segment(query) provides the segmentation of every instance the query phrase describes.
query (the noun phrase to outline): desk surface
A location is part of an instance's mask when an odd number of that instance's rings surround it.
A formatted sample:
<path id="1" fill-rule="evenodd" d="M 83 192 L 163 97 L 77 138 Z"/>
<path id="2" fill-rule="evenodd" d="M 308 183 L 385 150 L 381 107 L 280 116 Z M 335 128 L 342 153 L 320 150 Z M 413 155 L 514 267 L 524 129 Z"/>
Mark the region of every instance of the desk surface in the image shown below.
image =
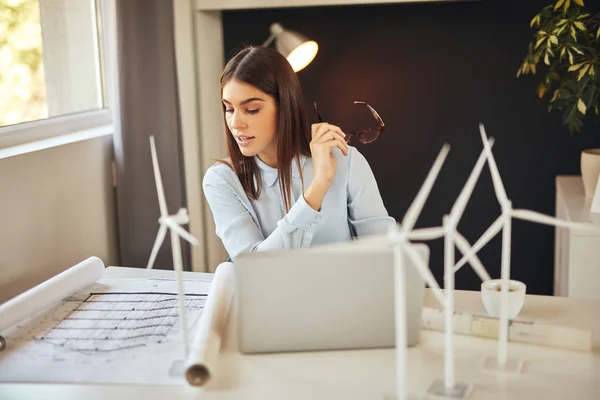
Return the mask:
<path id="1" fill-rule="evenodd" d="M 394 393 L 395 358 L 393 349 L 314 352 L 247 356 L 239 354 L 236 349 L 235 325 L 232 318 L 224 343 L 217 377 L 204 389 L 185 387 L 158 387 L 98 385 L 38 384 L 0 384 L 0 399 L 87 399 L 163 399 L 167 398 L 220 400 L 249 399 L 382 399 Z M 595 352 L 591 353 L 562 350 L 513 343 L 509 343 L 509 357 L 521 357 L 525 362 L 521 376 L 501 376 L 482 371 L 480 366 L 485 356 L 496 355 L 497 341 L 460 335 L 455 335 L 456 362 L 456 378 L 475 384 L 471 399 L 558 399 L 597 400 L 600 396 L 600 301 L 528 295 L 521 316 L 551 323 L 591 329 L 595 332 Z M 423 331 L 420 344 L 408 350 L 409 392 L 420 399 L 433 380 L 443 376 L 443 333 Z M 483 311 L 478 292 L 456 291 L 456 309 L 460 311 Z M 128 269 L 108 268 L 106 277 L 115 277 L 133 273 Z M 436 305 L 431 293 L 427 291 L 425 304 L 432 307 Z M 171 271 L 156 271 L 166 277 Z"/>

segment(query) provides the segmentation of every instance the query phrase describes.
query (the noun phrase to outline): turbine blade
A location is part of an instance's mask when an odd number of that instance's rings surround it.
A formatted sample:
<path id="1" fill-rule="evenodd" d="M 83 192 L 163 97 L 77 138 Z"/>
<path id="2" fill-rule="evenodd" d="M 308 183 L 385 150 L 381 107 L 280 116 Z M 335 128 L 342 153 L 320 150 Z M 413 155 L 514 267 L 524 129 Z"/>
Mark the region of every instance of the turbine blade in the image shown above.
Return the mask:
<path id="1" fill-rule="evenodd" d="M 572 222 L 555 218 L 544 214 L 529 210 L 518 209 L 516 210 L 512 210 L 512 215 L 513 217 L 531 222 L 539 223 L 547 225 L 568 228 L 574 228 L 591 232 L 600 232 L 600 226 L 591 224 Z"/>
<path id="2" fill-rule="evenodd" d="M 154 244 L 151 253 L 147 266 L 147 269 L 151 269 L 153 266 L 159 250 L 165 238 L 167 231 L 167 226 L 161 224 Z"/>
<path id="3" fill-rule="evenodd" d="M 486 161 L 486 153 L 483 149 L 474 167 L 462 190 L 452 208 L 450 214 L 450 221 L 456 226 L 463 214 L 469 199 L 472 193 L 476 183 L 481 173 Z M 493 144 L 493 139 L 490 139 L 490 145 Z"/>
<path id="4" fill-rule="evenodd" d="M 445 233 L 444 229 L 441 227 L 430 227 L 426 228 L 416 229 L 408 232 L 407 237 L 410 240 L 434 240 L 443 237 Z"/>
<path id="5" fill-rule="evenodd" d="M 166 221 L 166 222 L 171 229 L 181 237 L 187 241 L 194 245 L 196 245 L 199 243 L 197 239 L 183 228 L 174 221 L 170 219 Z"/>
<path id="6" fill-rule="evenodd" d="M 438 155 L 427 176 L 417 195 L 411 204 L 404 217 L 402 222 L 402 226 L 408 233 L 414 226 L 430 193 L 432 187 L 438 175 L 450 149 L 449 144 L 444 144 Z"/>
<path id="7" fill-rule="evenodd" d="M 488 161 L 492 178 L 494 188 L 497 198 L 499 202 L 503 207 L 508 204 L 509 201 L 501 178 L 492 152 L 491 147 L 488 142 L 487 136 L 485 130 L 484 126 L 481 122 L 479 125 L 480 131 L 481 136 Z"/>
<path id="8" fill-rule="evenodd" d="M 470 260 L 470 263 L 473 269 L 482 281 L 492 280 L 489 274 L 478 257 L 476 253 L 473 253 Z M 463 235 L 458 232 L 455 232 L 456 236 L 455 235 L 456 240 L 455 241 L 458 248 L 463 255 L 467 253 L 472 249 L 467 239 Z"/>
<path id="9" fill-rule="evenodd" d="M 497 219 L 482 235 L 466 254 L 463 253 L 464 255 L 455 266 L 453 270 L 455 274 L 464 264 L 470 261 L 470 259 L 494 237 L 503 227 L 504 218 L 501 214 Z"/>
<path id="10" fill-rule="evenodd" d="M 153 136 L 150 136 L 150 142 L 152 161 L 157 192 L 158 199 L 161 216 L 164 217 L 168 216 L 168 212 L 165 194 L 164 191 L 157 155 L 155 144 Z"/>
<path id="11" fill-rule="evenodd" d="M 408 244 L 404 248 L 406 253 L 412 261 L 421 276 L 432 290 L 436 298 L 441 305 L 445 308 L 445 301 L 444 296 L 440 287 L 428 267 L 422 259 L 414 247 Z"/>

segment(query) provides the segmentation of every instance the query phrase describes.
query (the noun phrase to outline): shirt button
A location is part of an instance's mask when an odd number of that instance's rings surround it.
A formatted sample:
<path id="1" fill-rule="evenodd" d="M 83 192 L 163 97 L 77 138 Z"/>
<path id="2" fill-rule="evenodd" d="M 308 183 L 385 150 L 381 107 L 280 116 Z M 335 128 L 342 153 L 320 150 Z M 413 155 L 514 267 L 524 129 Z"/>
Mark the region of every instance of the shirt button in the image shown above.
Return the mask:
<path id="1" fill-rule="evenodd" d="M 317 216 L 316 215 L 315 220 L 317 220 L 317 221 L 321 219 L 321 216 Z"/>
<path id="2" fill-rule="evenodd" d="M 315 223 L 310 223 L 309 227 L 310 226 L 312 228 L 316 227 L 315 226 Z"/>

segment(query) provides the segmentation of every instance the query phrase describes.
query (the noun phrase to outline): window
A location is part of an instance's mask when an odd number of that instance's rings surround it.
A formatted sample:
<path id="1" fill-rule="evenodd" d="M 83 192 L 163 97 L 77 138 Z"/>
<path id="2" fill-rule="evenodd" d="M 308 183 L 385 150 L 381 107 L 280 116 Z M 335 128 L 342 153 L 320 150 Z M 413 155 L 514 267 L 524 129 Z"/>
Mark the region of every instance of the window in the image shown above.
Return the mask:
<path id="1" fill-rule="evenodd" d="M 95 129 L 93 136 L 108 134 L 106 129 L 97 130 L 101 126 L 112 129 L 115 101 L 110 101 L 116 94 L 109 81 L 111 69 L 116 70 L 116 54 L 114 0 L 0 0 L 0 152 L 9 147 L 88 129 Z"/>
<path id="2" fill-rule="evenodd" d="M 98 38 L 98 23 L 96 1 L 89 0 L 0 0 L 0 94 L 0 126 L 9 125 L 62 115 L 97 109 L 104 107 L 100 45 Z"/>

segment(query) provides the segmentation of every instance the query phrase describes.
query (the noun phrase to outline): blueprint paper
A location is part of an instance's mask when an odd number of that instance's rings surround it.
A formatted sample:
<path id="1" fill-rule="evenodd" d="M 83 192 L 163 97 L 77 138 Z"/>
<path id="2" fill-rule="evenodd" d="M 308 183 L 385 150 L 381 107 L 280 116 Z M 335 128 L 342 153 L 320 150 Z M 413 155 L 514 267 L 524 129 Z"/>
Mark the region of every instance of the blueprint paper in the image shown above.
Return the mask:
<path id="1" fill-rule="evenodd" d="M 177 385 L 185 383 L 183 367 L 185 359 L 179 324 L 176 281 L 157 279 L 101 279 L 84 289 L 74 294 L 50 310 L 5 332 L 8 347 L 0 353 L 0 382 L 47 382 L 104 383 Z M 206 281 L 186 280 L 184 284 L 188 314 L 188 331 L 194 332 L 205 304 L 211 283 Z"/>
<path id="2" fill-rule="evenodd" d="M 50 307 L 56 304 L 73 293 L 91 284 L 101 277 L 104 269 L 104 265 L 98 257 L 91 257 L 18 296 L 8 301 L 0 306 L 0 333 L 18 323 L 42 310 Z"/>

